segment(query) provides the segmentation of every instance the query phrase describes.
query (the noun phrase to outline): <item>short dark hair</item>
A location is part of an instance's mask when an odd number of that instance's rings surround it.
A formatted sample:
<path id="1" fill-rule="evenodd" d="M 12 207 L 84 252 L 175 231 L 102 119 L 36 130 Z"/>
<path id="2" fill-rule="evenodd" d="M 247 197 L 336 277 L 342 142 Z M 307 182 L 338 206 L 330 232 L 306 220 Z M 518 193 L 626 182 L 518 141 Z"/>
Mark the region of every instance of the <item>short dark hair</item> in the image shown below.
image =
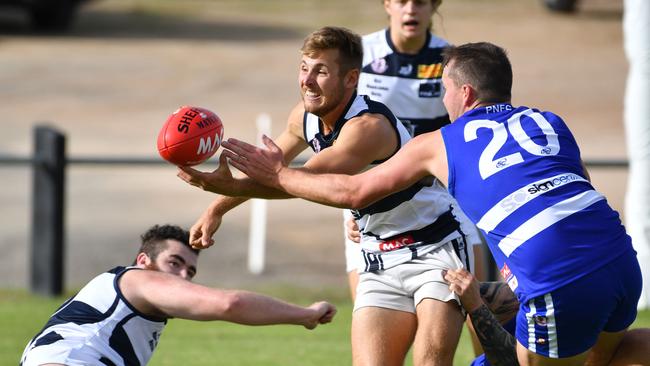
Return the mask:
<path id="1" fill-rule="evenodd" d="M 347 28 L 327 26 L 313 32 L 305 38 L 301 51 L 303 55 L 312 56 L 319 52 L 331 49 L 335 49 L 339 51 L 339 55 L 340 75 L 344 75 L 349 71 L 355 69 L 361 69 L 363 58 L 363 50 L 361 37 Z"/>
<path id="2" fill-rule="evenodd" d="M 453 66 L 448 72 L 448 76 L 458 85 L 470 84 L 477 92 L 477 99 L 481 102 L 494 103 L 509 102 L 511 98 L 512 79 L 513 79 L 511 64 L 504 49 L 488 42 L 469 43 L 458 46 L 448 46 L 443 52 L 443 66 L 447 67 L 453 60 Z"/>
<path id="3" fill-rule="evenodd" d="M 179 226 L 165 224 L 167 225 L 155 225 L 150 228 L 140 236 L 141 240 L 141 246 L 138 253 L 145 253 L 153 261 L 155 261 L 158 255 L 167 248 L 166 240 L 171 239 L 180 242 L 189 248 L 198 255 L 200 251 L 197 249 L 192 248 L 189 242 L 189 232 Z"/>

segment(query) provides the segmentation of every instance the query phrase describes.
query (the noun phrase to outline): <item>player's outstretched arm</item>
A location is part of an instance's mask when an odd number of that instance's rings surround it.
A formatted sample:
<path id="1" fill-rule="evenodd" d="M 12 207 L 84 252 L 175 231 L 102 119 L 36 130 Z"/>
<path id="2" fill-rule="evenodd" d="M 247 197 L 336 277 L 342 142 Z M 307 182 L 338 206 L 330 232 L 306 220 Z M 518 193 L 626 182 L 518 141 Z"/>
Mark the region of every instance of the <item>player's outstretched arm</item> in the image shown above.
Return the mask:
<path id="1" fill-rule="evenodd" d="M 446 160 L 443 165 L 438 161 L 440 154 L 432 147 L 443 142 L 440 135 L 437 131 L 432 133 L 420 135 L 409 142 L 392 158 L 376 167 L 365 172 L 352 176 L 337 174 L 312 174 L 304 170 L 288 168 L 282 162 L 279 147 L 268 137 L 262 138 L 266 148 L 259 148 L 235 139 L 230 139 L 222 145 L 228 149 L 223 152 L 235 167 L 257 181 L 284 190 L 292 195 L 335 207 L 352 208 L 362 208 L 390 194 L 404 189 L 423 178 L 436 173 L 443 173 L 439 167 L 444 167 L 444 173 L 446 179 Z M 444 145 L 440 146 L 444 150 Z"/>
<path id="2" fill-rule="evenodd" d="M 245 202 L 251 197 L 268 198 L 288 198 L 292 197 L 285 192 L 266 187 L 248 178 L 240 179 L 234 178 L 224 156 L 220 156 L 220 167 L 211 173 L 198 171 L 190 168 L 179 168 L 178 177 L 192 185 L 214 193 L 220 193 L 204 211 L 190 229 L 190 244 L 194 247 L 200 249 L 208 248 L 214 244 L 213 236 L 220 226 L 224 215 L 232 209 Z M 306 146 L 299 136 L 301 132 L 301 116 L 304 111 L 298 104 L 290 114 L 286 129 L 278 139 L 283 152 L 283 159 L 291 162 Z"/>
<path id="3" fill-rule="evenodd" d="M 214 244 L 213 236 L 219 228 L 222 222 L 223 215 L 235 207 L 247 200 L 247 198 L 231 197 L 219 195 L 204 211 L 190 228 L 190 235 L 189 242 L 192 247 L 196 249 L 206 249 Z"/>
<path id="4" fill-rule="evenodd" d="M 277 199 L 292 198 L 286 192 L 262 185 L 246 177 L 240 178 L 233 177 L 227 162 L 226 156 L 222 153 L 219 158 L 219 167 L 211 172 L 203 172 L 188 166 L 178 166 L 177 177 L 191 185 L 206 191 L 231 197 Z"/>
<path id="5" fill-rule="evenodd" d="M 313 329 L 319 324 L 330 323 L 336 313 L 336 307 L 326 302 L 317 302 L 307 307 L 292 304 L 279 299 L 256 293 L 239 290 L 223 290 L 211 288 L 192 283 L 174 275 L 151 270 L 132 270 L 124 274 L 120 282 L 120 287 L 128 301 L 143 313 L 156 316 L 172 317 L 199 321 L 220 320 L 249 325 L 295 324 L 303 326 L 308 329 Z"/>

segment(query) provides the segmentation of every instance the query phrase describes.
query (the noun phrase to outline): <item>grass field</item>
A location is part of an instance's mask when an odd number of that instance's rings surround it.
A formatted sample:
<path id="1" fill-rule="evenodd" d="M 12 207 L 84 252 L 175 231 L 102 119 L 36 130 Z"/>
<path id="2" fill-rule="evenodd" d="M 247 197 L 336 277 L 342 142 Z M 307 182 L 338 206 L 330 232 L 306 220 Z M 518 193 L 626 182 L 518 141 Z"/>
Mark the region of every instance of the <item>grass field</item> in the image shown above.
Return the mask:
<path id="1" fill-rule="evenodd" d="M 323 290 L 320 295 L 312 290 L 306 293 L 303 289 L 276 288 L 264 292 L 304 304 L 323 298 L 331 299 L 338 306 L 338 314 L 334 322 L 311 331 L 295 326 L 248 327 L 224 322 L 196 322 L 181 320 L 171 320 L 164 332 L 159 346 L 149 365 L 235 365 L 239 366 L 256 365 L 350 365 L 349 325 L 351 318 L 351 303 L 345 299 L 346 294 L 338 290 Z M 17 364 L 25 344 L 44 324 L 46 320 L 65 298 L 50 299 L 30 295 L 22 291 L 0 290 L 0 365 Z M 464 332 L 453 365 L 468 365 L 472 357 L 468 335 Z M 633 327 L 650 327 L 650 310 L 640 313 Z M 408 360 L 407 365 L 413 364 Z"/>

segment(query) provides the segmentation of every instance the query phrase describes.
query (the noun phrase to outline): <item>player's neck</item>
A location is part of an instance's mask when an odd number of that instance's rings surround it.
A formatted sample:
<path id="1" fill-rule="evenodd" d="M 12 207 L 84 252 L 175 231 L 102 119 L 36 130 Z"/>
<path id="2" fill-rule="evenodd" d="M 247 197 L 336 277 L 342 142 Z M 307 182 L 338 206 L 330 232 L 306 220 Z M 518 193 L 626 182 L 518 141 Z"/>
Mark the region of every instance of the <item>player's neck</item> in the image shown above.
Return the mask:
<path id="1" fill-rule="evenodd" d="M 471 105 L 468 109 L 469 110 L 475 109 L 488 106 L 493 104 L 495 103 L 482 102 L 476 101 L 475 103 Z"/>
<path id="2" fill-rule="evenodd" d="M 320 118 L 322 133 L 326 135 L 330 134 L 336 128 L 336 123 L 343 112 L 339 105 L 335 110 L 328 113 L 327 115 L 319 117 Z M 348 104 L 343 104 L 344 106 Z"/>
<path id="3" fill-rule="evenodd" d="M 349 90 L 351 91 L 346 91 L 346 95 L 337 106 L 326 114 L 319 117 L 322 125 L 322 131 L 324 134 L 328 134 L 332 132 L 335 128 L 338 121 L 345 112 L 347 107 L 350 103 L 351 99 L 355 95 L 353 90 Z"/>
<path id="4" fill-rule="evenodd" d="M 423 47 L 426 41 L 426 33 L 421 36 L 411 38 L 401 37 L 399 34 L 395 35 L 391 34 L 391 39 L 395 48 L 399 53 L 408 54 L 417 54 Z"/>
<path id="5" fill-rule="evenodd" d="M 510 103 L 510 101 L 500 102 L 481 102 L 477 100 L 477 101 L 473 102 L 475 103 L 469 107 L 468 110 L 476 109 L 478 108 L 485 107 L 497 104 Z"/>

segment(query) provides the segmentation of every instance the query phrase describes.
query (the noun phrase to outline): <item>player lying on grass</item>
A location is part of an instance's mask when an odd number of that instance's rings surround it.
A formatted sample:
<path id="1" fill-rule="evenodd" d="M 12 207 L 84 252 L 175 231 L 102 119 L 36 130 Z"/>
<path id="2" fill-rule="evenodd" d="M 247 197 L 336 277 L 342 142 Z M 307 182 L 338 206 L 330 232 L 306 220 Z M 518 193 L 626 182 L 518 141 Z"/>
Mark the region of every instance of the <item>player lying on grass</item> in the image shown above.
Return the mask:
<path id="1" fill-rule="evenodd" d="M 170 318 L 178 318 L 203 321 L 220 320 L 249 325 L 292 324 L 301 325 L 308 329 L 313 329 L 319 324 L 330 323 L 336 312 L 335 307 L 327 302 L 317 302 L 308 307 L 302 307 L 260 294 L 238 290 L 225 290 L 210 288 L 189 282 L 197 272 L 198 250 L 192 249 L 188 244 L 189 232 L 176 226 L 154 226 L 142 235 L 141 247 L 132 266 L 114 268 L 97 276 L 57 310 L 44 327 L 27 345 L 21 359 L 21 366 L 53 365 L 143 365 L 147 363 L 159 341 L 163 329 Z"/>
<path id="2" fill-rule="evenodd" d="M 445 280 L 449 282 L 451 290 L 458 294 L 474 328 L 478 330 L 480 339 L 485 352 L 474 360 L 470 366 L 509 365 L 517 365 L 516 352 L 514 345 L 509 349 L 502 347 L 509 343 L 499 331 L 500 323 L 510 334 L 514 334 L 516 323 L 516 316 L 519 304 L 515 295 L 510 289 L 505 282 L 478 282 L 472 274 L 463 269 L 448 271 L 445 275 Z M 627 331 L 614 353 L 610 366 L 636 365 L 650 365 L 650 328 L 640 328 Z"/>
<path id="3" fill-rule="evenodd" d="M 258 181 L 300 197 L 337 207 L 363 208 L 375 201 L 433 175 L 445 185 L 467 215 L 482 231 L 503 277 L 517 295 L 520 302 L 514 339 L 504 335 L 509 350 L 516 345 L 518 362 L 523 365 L 549 365 L 608 364 L 630 325 L 634 322 L 641 288 L 641 274 L 635 251 L 618 215 L 590 183 L 576 141 L 564 121 L 556 114 L 511 105 L 512 70 L 505 51 L 491 43 L 473 43 L 445 49 L 442 79 L 446 92 L 443 100 L 452 122 L 440 130 L 418 136 L 409 142 L 389 160 L 363 173 L 352 176 L 337 174 L 316 174 L 284 166 L 281 152 L 268 137 L 264 139 L 267 150 L 234 140 L 223 145 L 234 152 L 224 152 L 234 166 Z"/>

